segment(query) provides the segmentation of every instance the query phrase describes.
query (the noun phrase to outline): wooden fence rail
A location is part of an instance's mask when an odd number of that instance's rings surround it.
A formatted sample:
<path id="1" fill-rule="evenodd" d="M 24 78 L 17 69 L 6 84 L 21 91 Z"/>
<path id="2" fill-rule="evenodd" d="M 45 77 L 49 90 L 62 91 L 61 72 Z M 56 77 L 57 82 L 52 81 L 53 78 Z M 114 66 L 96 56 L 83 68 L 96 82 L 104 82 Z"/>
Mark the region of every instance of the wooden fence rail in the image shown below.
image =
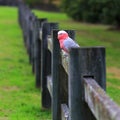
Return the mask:
<path id="1" fill-rule="evenodd" d="M 23 31 L 23 35 L 24 41 L 29 57 L 33 72 L 36 77 L 36 87 L 40 87 L 42 92 L 41 98 L 42 102 L 42 108 L 51 108 L 52 112 L 52 119 L 55 120 L 120 120 L 120 109 L 118 105 L 109 98 L 105 92 L 106 90 L 106 79 L 105 56 L 105 47 L 89 47 L 71 48 L 70 52 L 68 56 L 64 56 L 60 48 L 59 43 L 57 39 L 57 33 L 59 29 L 59 23 L 51 23 L 45 18 L 37 18 L 25 4 L 21 3 L 20 2 L 18 11 L 19 15 L 19 22 L 21 27 Z M 66 30 L 71 38 L 75 38 L 75 32 L 72 30 Z"/>

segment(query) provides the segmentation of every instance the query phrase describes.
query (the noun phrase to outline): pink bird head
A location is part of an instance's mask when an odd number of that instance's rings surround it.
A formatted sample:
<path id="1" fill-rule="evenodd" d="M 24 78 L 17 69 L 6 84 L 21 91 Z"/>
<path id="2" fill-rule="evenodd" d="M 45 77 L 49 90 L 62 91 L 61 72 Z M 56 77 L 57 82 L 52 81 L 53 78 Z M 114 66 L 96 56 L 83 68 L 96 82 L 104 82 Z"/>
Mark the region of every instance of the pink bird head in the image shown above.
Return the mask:
<path id="1" fill-rule="evenodd" d="M 63 41 L 67 38 L 69 37 L 67 32 L 63 30 L 59 30 L 61 31 L 58 31 L 58 37 L 57 37 L 59 41 Z"/>
<path id="2" fill-rule="evenodd" d="M 58 31 L 58 36 L 57 37 L 59 41 L 60 45 L 60 48 L 64 50 L 65 52 L 69 52 L 65 49 L 64 43 L 64 39 L 65 40 L 69 37 L 67 32 L 63 30 L 59 30 L 61 31 Z"/>

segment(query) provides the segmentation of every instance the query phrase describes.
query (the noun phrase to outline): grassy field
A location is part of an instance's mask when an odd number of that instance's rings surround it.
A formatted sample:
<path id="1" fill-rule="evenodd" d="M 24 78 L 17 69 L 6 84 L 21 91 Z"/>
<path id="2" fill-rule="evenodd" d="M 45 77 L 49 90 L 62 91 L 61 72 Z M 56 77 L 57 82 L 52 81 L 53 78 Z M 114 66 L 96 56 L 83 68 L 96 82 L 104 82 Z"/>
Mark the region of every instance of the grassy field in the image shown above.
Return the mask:
<path id="1" fill-rule="evenodd" d="M 17 17 L 17 9 L 15 8 L 4 7 L 0 7 L 0 34 L 1 32 L 0 39 L 0 94 L 0 120 L 50 120 L 51 116 L 51 115 L 50 111 L 46 111 L 42 110 L 40 102 L 40 90 L 35 88 L 35 79 L 33 74 L 32 73 L 31 66 L 29 63 L 28 56 L 26 52 L 26 50 L 24 46 L 22 37 L 22 33 L 18 24 Z M 76 31 L 76 40 L 80 45 L 81 46 L 105 46 L 106 48 L 106 54 L 107 76 L 107 93 L 120 105 L 120 67 L 119 60 L 120 62 L 120 57 L 119 53 L 120 49 L 119 44 L 120 46 L 120 32 L 114 31 L 109 31 L 109 26 L 97 25 L 82 23 L 75 22 L 73 21 L 64 14 L 62 13 L 49 13 L 51 12 L 36 11 L 36 10 L 34 11 L 37 16 L 41 18 L 48 18 L 49 23 L 50 22 L 58 22 L 60 27 L 60 29 L 71 29 Z"/>
<path id="2" fill-rule="evenodd" d="M 31 66 L 29 63 L 28 56 L 26 52 L 26 50 L 24 46 L 22 37 L 22 33 L 18 24 L 17 17 L 17 8 L 0 7 L 0 58 L 0 120 L 49 120 L 50 116 L 51 116 L 50 111 L 45 111 L 41 109 L 40 98 L 40 90 L 35 88 L 35 79 L 33 74 L 32 73 Z"/>

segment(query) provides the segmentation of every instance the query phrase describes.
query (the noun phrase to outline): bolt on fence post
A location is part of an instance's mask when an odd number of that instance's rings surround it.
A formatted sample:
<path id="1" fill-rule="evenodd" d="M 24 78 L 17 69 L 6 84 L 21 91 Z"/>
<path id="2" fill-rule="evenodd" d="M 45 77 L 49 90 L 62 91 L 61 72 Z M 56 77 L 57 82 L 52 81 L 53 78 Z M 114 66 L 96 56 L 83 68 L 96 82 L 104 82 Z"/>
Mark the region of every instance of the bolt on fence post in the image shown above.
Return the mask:
<path id="1" fill-rule="evenodd" d="M 106 88 L 106 84 L 105 67 L 105 48 L 103 47 L 92 47 L 90 48 L 85 48 L 71 49 L 70 53 L 69 70 L 69 101 L 70 115 L 69 119 L 72 120 L 95 120 L 95 119 L 84 100 L 84 95 L 83 78 L 85 76 L 93 76 L 99 85 L 105 90 Z"/>

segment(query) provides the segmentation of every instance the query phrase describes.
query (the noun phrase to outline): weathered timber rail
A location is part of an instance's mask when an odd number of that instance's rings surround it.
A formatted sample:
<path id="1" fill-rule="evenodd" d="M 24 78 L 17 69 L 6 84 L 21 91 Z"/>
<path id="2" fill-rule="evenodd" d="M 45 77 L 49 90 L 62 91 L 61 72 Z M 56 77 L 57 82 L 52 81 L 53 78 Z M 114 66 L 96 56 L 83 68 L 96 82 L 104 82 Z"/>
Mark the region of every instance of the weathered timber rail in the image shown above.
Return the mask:
<path id="1" fill-rule="evenodd" d="M 120 108 L 106 93 L 106 78 L 105 55 L 105 48 L 100 46 L 96 47 L 89 47 L 71 48 L 70 52 L 68 56 L 63 55 L 60 49 L 59 43 L 57 39 L 57 33 L 59 29 L 59 23 L 52 23 L 48 22 L 47 18 L 39 18 L 32 13 L 30 9 L 25 5 L 22 2 L 19 6 L 19 22 L 21 27 L 23 31 L 23 35 L 25 46 L 27 50 L 32 68 L 32 70 L 36 77 L 36 87 L 41 88 L 42 92 L 41 98 L 42 100 L 42 108 L 51 108 L 52 114 L 52 119 L 55 120 L 120 120 Z M 75 32 L 72 30 L 66 30 L 73 39 L 75 36 Z"/>

